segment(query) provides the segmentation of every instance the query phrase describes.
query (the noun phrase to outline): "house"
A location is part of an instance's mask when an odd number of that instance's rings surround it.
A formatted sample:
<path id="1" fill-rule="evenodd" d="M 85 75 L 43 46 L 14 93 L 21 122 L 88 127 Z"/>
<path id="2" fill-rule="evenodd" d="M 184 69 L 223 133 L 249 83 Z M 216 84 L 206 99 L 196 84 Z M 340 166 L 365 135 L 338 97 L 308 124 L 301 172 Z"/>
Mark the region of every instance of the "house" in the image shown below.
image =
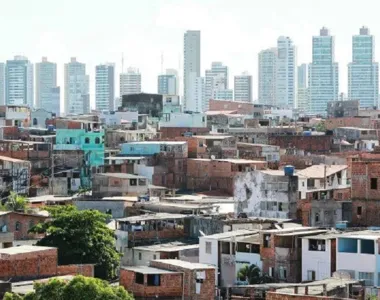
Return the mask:
<path id="1" fill-rule="evenodd" d="M 93 175 L 92 190 L 92 195 L 95 197 L 127 196 L 135 196 L 144 195 L 148 193 L 148 180 L 144 177 L 131 174 L 121 173 L 99 173 Z"/>
<path id="2" fill-rule="evenodd" d="M 0 156 L 0 189 L 2 193 L 12 191 L 22 194 L 28 194 L 29 190 L 31 171 L 31 165 L 30 161 L 18 159 L 5 156 Z"/>
<path id="3" fill-rule="evenodd" d="M 373 129 L 354 127 L 337 127 L 339 128 L 334 129 L 334 137 L 337 138 L 341 139 L 343 138 L 349 142 L 353 142 L 363 140 L 378 140 L 377 130 Z"/>
<path id="4" fill-rule="evenodd" d="M 31 117 L 30 108 L 26 106 L 18 105 L 5 105 L 7 106 L 2 105 L 1 107 L 0 105 L 0 125 L 3 126 L 27 127 L 29 126 Z"/>
<path id="5" fill-rule="evenodd" d="M 120 271 L 120 285 L 124 287 L 133 294 L 136 300 L 141 299 L 151 298 L 174 299 L 178 298 L 187 299 L 209 300 L 215 298 L 215 267 L 206 264 L 196 263 L 192 263 L 175 259 L 152 260 L 150 266 L 122 267 Z"/>
<path id="6" fill-rule="evenodd" d="M 237 158 L 237 154 L 236 141 L 235 137 L 231 136 L 215 135 L 204 136 L 198 135 L 191 138 L 196 140 L 195 144 L 196 148 L 194 149 L 190 149 L 191 144 L 189 141 L 189 158 L 191 153 L 195 153 L 194 158 L 215 158 L 219 159 L 228 158 Z"/>
<path id="7" fill-rule="evenodd" d="M 188 157 L 188 149 L 186 141 L 145 141 L 143 142 L 135 142 L 125 143 L 121 145 L 121 150 L 120 155 L 125 156 L 151 156 L 156 155 L 162 152 L 168 155 L 172 155 L 174 157 L 179 158 L 183 158 Z"/>
<path id="8" fill-rule="evenodd" d="M 246 159 L 263 158 L 265 161 L 270 162 L 276 162 L 280 161 L 280 148 L 281 147 L 272 145 L 260 144 L 246 143 L 238 142 L 237 144 L 237 148 L 239 152 L 239 157 L 242 158 Z"/>

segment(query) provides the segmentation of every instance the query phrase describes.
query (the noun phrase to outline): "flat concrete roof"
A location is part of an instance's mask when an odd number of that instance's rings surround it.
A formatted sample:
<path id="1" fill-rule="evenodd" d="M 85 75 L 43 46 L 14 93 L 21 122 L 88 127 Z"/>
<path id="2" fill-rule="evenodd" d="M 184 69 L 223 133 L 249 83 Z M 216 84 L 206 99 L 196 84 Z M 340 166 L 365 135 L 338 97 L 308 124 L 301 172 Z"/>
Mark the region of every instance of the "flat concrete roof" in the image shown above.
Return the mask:
<path id="1" fill-rule="evenodd" d="M 174 145 L 183 145 L 188 143 L 185 141 L 137 141 L 135 142 L 131 142 L 125 143 L 123 144 L 140 145 L 153 145 L 157 144 Z"/>
<path id="2" fill-rule="evenodd" d="M 232 231 L 215 234 L 206 236 L 204 236 L 205 238 L 217 240 L 221 239 L 225 239 L 234 237 L 243 236 L 253 235 L 257 233 L 259 231 L 255 230 L 240 229 L 238 230 Z"/>
<path id="3" fill-rule="evenodd" d="M 50 250 L 53 249 L 58 249 L 54 247 L 52 247 L 34 246 L 24 245 L 23 246 L 13 247 L 0 249 L 0 255 L 2 254 L 11 255 L 15 255 L 19 254 L 30 253 L 40 251 Z"/>
<path id="4" fill-rule="evenodd" d="M 199 244 L 189 244 L 182 242 L 170 242 L 172 243 L 158 244 L 157 245 L 141 246 L 135 247 L 132 249 L 141 251 L 162 252 L 175 252 L 190 249 L 197 249 L 199 248 Z"/>
<path id="5" fill-rule="evenodd" d="M 9 157 L 5 156 L 0 156 L 0 160 L 5 161 L 7 161 L 17 163 L 25 163 L 30 164 L 30 162 L 26 160 L 22 160 Z"/>
<path id="6" fill-rule="evenodd" d="M 176 259 L 161 259 L 157 260 L 154 261 L 156 261 L 171 265 L 180 267 L 192 270 L 201 269 L 215 269 L 215 267 L 211 265 L 200 263 L 194 263 L 180 260 Z"/>
<path id="7" fill-rule="evenodd" d="M 99 173 L 94 175 L 99 175 L 109 177 L 114 177 L 126 179 L 145 179 L 147 178 L 143 176 L 133 175 L 135 174 L 121 173 Z"/>
<path id="8" fill-rule="evenodd" d="M 42 195 L 44 196 L 39 196 L 27 198 L 27 201 L 31 203 L 36 202 L 44 202 L 69 201 L 73 200 L 73 197 L 65 197 L 67 196 L 62 197 L 53 195 Z"/>
<path id="9" fill-rule="evenodd" d="M 145 266 L 135 266 L 133 267 L 122 267 L 122 269 L 139 273 L 146 274 L 179 274 L 182 272 L 177 272 L 161 269 L 153 267 Z"/>
<path id="10" fill-rule="evenodd" d="M 189 160 L 200 161 L 210 161 L 225 162 L 229 162 L 235 164 L 241 164 L 256 163 L 260 163 L 265 164 L 268 162 L 260 160 L 255 160 L 237 159 L 216 159 L 198 158 L 189 159 Z"/>
<path id="11" fill-rule="evenodd" d="M 317 230 L 311 230 L 301 231 L 286 233 L 281 233 L 277 234 L 277 236 L 281 236 L 285 237 L 290 236 L 307 235 L 312 234 L 319 234 L 324 233 L 328 230 L 321 230 L 315 229 Z"/>
<path id="12" fill-rule="evenodd" d="M 117 219 L 117 221 L 133 223 L 143 221 L 161 220 L 165 220 L 182 219 L 188 216 L 187 215 L 179 214 L 162 213 L 158 213 L 156 214 L 148 214 L 136 216 L 129 217 Z"/>

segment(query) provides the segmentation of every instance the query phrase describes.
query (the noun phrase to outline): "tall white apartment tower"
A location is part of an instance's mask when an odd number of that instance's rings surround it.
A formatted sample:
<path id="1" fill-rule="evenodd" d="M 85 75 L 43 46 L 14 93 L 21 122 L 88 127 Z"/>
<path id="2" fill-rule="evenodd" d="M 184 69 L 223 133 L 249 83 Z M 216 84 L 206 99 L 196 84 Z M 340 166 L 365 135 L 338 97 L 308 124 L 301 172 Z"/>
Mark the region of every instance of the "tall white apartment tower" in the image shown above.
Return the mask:
<path id="1" fill-rule="evenodd" d="M 34 78 L 33 65 L 26 57 L 22 56 L 15 56 L 13 60 L 8 60 L 6 64 L 5 73 L 5 96 L 7 105 L 27 105 L 31 108 L 34 104 Z"/>
<path id="2" fill-rule="evenodd" d="M 86 64 L 78 62 L 76 58 L 72 57 L 69 63 L 66 63 L 64 67 L 65 91 L 65 114 L 82 114 L 90 112 L 89 83 L 89 77 L 86 73 Z"/>
<path id="3" fill-rule="evenodd" d="M 269 105 L 276 105 L 276 70 L 277 52 L 277 48 L 269 48 L 271 49 L 262 50 L 258 55 L 258 99 L 259 103 Z"/>
<path id="4" fill-rule="evenodd" d="M 95 97 L 96 109 L 99 110 L 113 111 L 114 109 L 115 91 L 114 93 L 115 87 L 115 68 L 113 63 L 107 63 L 105 64 L 97 65 L 95 68 Z"/>
<path id="5" fill-rule="evenodd" d="M 49 111 L 53 112 L 52 100 L 56 100 L 55 95 L 56 94 L 53 89 L 57 87 L 57 67 L 56 63 L 50 62 L 47 59 L 47 57 L 42 57 L 42 61 L 36 64 L 36 108 L 43 108 Z"/>
<path id="6" fill-rule="evenodd" d="M 141 93 L 141 74 L 137 68 L 135 68 L 129 67 L 126 73 L 121 73 L 120 76 L 120 98 L 124 95 L 132 94 Z"/>
<path id="7" fill-rule="evenodd" d="M 252 77 L 248 72 L 244 72 L 240 75 L 238 75 L 234 76 L 234 101 L 248 102 L 252 102 Z"/>
<path id="8" fill-rule="evenodd" d="M 276 72 L 276 105 L 280 107 L 295 108 L 296 104 L 297 79 L 296 50 L 292 40 L 288 37 L 280 36 L 277 41 L 277 49 Z"/>
<path id="9" fill-rule="evenodd" d="M 297 71 L 298 82 L 297 93 L 297 102 L 298 108 L 301 112 L 305 113 L 309 113 L 310 109 L 309 95 L 308 82 L 308 65 L 306 64 L 302 64 L 298 66 Z"/>
<path id="10" fill-rule="evenodd" d="M 373 35 L 370 35 L 369 29 L 365 27 L 361 27 L 358 35 L 354 35 L 352 39 L 352 62 L 348 64 L 348 99 L 353 100 L 359 100 L 360 107 L 367 108 L 371 108 L 378 105 L 379 83 L 379 64 L 375 60 L 375 39 Z"/>
<path id="11" fill-rule="evenodd" d="M 339 93 L 339 76 L 338 63 L 335 62 L 335 40 L 327 28 L 323 27 L 320 31 L 320 36 L 313 36 L 312 55 L 312 62 L 309 66 L 309 89 L 310 113 L 314 114 L 325 115 L 327 114 L 327 103 L 330 101 L 337 101 Z"/>
<path id="12" fill-rule="evenodd" d="M 183 102 L 184 110 L 190 110 L 195 105 L 188 103 L 192 101 L 196 101 L 196 99 L 190 99 L 189 94 L 193 89 L 192 84 L 198 83 L 202 81 L 200 78 L 201 74 L 201 35 L 200 31 L 186 31 L 184 35 L 184 63 L 183 67 L 184 71 L 183 81 L 184 93 L 184 100 Z M 198 77 L 200 79 L 194 79 Z"/>
<path id="13" fill-rule="evenodd" d="M 4 63 L 0 63 L 0 105 L 5 105 L 5 65 Z"/>
<path id="14" fill-rule="evenodd" d="M 223 65 L 222 62 L 212 62 L 211 69 L 205 71 L 206 98 L 207 99 L 218 99 L 217 95 L 229 95 L 233 94 L 233 91 L 228 89 L 228 78 L 229 76 L 228 71 L 228 67 Z M 231 101 L 232 99 L 226 99 Z"/>

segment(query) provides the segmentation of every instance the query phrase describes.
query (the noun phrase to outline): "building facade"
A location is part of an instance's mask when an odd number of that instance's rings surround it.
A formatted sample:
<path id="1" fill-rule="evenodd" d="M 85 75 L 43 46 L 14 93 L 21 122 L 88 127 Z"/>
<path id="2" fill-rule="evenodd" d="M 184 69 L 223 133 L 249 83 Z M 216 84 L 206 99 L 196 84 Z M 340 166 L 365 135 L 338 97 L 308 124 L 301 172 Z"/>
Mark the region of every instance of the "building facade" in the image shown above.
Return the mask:
<path id="1" fill-rule="evenodd" d="M 36 108 L 43 108 L 47 110 L 52 111 L 55 94 L 55 90 L 54 90 L 57 86 L 57 67 L 56 63 L 49 62 L 46 57 L 43 57 L 41 62 L 36 64 Z"/>
<path id="2" fill-rule="evenodd" d="M 183 79 L 184 95 L 184 110 L 191 110 L 191 105 L 189 106 L 188 102 L 192 100 L 188 98 L 192 92 L 190 89 L 195 83 L 193 78 L 199 78 L 201 75 L 201 53 L 200 49 L 201 45 L 201 31 L 192 31 L 190 30 L 185 32 L 184 37 L 184 75 Z"/>
<path id="3" fill-rule="evenodd" d="M 96 74 L 95 77 L 96 82 L 95 84 L 96 96 L 95 94 L 96 99 L 95 104 L 96 102 L 96 109 L 99 110 L 114 111 L 114 107 L 115 91 L 114 93 L 115 85 L 115 66 L 111 63 L 105 64 L 97 65 L 95 69 Z"/>
<path id="4" fill-rule="evenodd" d="M 141 93 L 141 74 L 138 69 L 130 67 L 129 66 L 126 73 L 121 73 L 120 76 L 120 98 L 124 95 L 132 94 Z"/>
<path id="5" fill-rule="evenodd" d="M 212 62 L 211 67 L 211 69 L 205 71 L 206 97 L 208 99 L 219 99 L 215 97 L 215 93 L 224 91 L 228 89 L 228 67 L 223 65 L 222 62 Z"/>
<path id="6" fill-rule="evenodd" d="M 326 115 L 327 103 L 330 101 L 337 101 L 339 93 L 339 82 L 338 63 L 335 62 L 335 40 L 327 28 L 323 27 L 320 31 L 320 36 L 313 36 L 312 55 L 312 62 L 309 66 L 309 90 L 310 112 L 313 114 L 317 114 Z"/>
<path id="7" fill-rule="evenodd" d="M 157 85 L 158 85 L 157 90 L 158 94 L 167 95 L 177 95 L 178 87 L 178 83 L 177 85 L 178 80 L 177 76 L 174 74 L 163 74 L 158 76 L 158 80 Z"/>
<path id="8" fill-rule="evenodd" d="M 65 114 L 81 114 L 88 113 L 90 108 L 89 101 L 89 77 L 86 73 L 86 64 L 78 62 L 76 58 L 72 57 L 69 63 L 65 64 L 65 101 Z"/>
<path id="9" fill-rule="evenodd" d="M 4 63 L 0 63 L 0 105 L 5 105 L 5 65 Z"/>
<path id="10" fill-rule="evenodd" d="M 379 66 L 377 62 L 375 62 L 375 45 L 374 36 L 370 34 L 369 29 L 363 26 L 360 30 L 359 35 L 354 35 L 352 39 L 352 61 L 348 66 L 348 99 L 359 100 L 360 107 L 369 108 L 378 107 L 379 82 Z"/>
<path id="11" fill-rule="evenodd" d="M 234 101 L 248 102 L 252 103 L 252 76 L 247 73 L 249 72 L 244 72 L 240 75 L 234 76 Z"/>
<path id="12" fill-rule="evenodd" d="M 209 99 L 206 98 L 206 86 L 204 77 L 195 77 L 195 73 L 191 73 L 189 76 L 190 78 L 187 82 L 191 85 L 187 87 L 187 96 L 186 94 L 187 99 L 184 106 L 184 110 L 186 111 L 199 112 L 203 112 L 208 110 L 209 104 Z"/>
<path id="13" fill-rule="evenodd" d="M 297 69 L 298 84 L 297 87 L 297 107 L 299 111 L 304 113 L 308 113 L 310 109 L 308 81 L 308 65 L 306 64 L 301 64 Z"/>
<path id="14" fill-rule="evenodd" d="M 5 73 L 5 96 L 7 105 L 28 105 L 29 107 L 33 106 L 34 102 L 34 86 L 33 65 L 26 57 L 22 56 L 15 56 L 13 60 L 8 60 L 6 64 Z"/>
<path id="15" fill-rule="evenodd" d="M 258 99 L 260 103 L 268 105 L 276 105 L 276 70 L 277 52 L 277 48 L 271 48 L 261 51 L 258 56 L 259 58 L 259 70 L 258 93 L 259 97 Z"/>

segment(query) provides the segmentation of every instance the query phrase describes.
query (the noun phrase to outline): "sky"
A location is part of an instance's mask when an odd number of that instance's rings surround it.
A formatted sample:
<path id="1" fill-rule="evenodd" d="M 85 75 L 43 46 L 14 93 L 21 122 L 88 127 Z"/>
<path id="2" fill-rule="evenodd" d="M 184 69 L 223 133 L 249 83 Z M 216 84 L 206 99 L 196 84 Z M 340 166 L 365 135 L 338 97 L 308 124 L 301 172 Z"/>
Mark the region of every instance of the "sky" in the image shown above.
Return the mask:
<path id="1" fill-rule="evenodd" d="M 234 76 L 246 71 L 252 74 L 254 100 L 257 96 L 258 51 L 276 46 L 276 40 L 280 35 L 289 36 L 297 47 L 298 64 L 311 62 L 311 51 L 312 35 L 319 35 L 319 29 L 326 25 L 335 37 L 336 49 L 335 55 L 340 71 L 340 92 L 347 92 L 347 65 L 351 59 L 351 42 L 353 34 L 358 34 L 360 27 L 364 25 L 370 28 L 372 34 L 380 37 L 380 2 L 376 0 L 194 0 L 68 0 L 61 1 L 51 0 L 0 0 L 0 34 L 1 38 L 0 61 L 12 59 L 14 55 L 25 55 L 34 63 L 40 61 L 42 56 L 47 56 L 49 60 L 58 63 L 58 84 L 63 87 L 64 64 L 74 56 L 80 61 L 87 64 L 87 72 L 90 76 L 90 91 L 92 105 L 95 100 L 95 65 L 106 62 L 114 62 L 116 66 L 116 74 L 120 74 L 122 53 L 124 53 L 124 69 L 130 66 L 139 68 L 142 75 L 142 91 L 147 92 L 157 92 L 157 77 L 161 72 L 161 53 L 164 58 L 163 69 L 170 68 L 180 69 L 182 74 L 183 50 L 183 35 L 186 30 L 201 30 L 201 67 L 202 73 L 211 66 L 211 61 L 220 61 L 229 67 L 231 84 Z M 117 79 L 116 96 L 120 92 Z M 380 58 L 379 49 L 375 57 Z"/>

